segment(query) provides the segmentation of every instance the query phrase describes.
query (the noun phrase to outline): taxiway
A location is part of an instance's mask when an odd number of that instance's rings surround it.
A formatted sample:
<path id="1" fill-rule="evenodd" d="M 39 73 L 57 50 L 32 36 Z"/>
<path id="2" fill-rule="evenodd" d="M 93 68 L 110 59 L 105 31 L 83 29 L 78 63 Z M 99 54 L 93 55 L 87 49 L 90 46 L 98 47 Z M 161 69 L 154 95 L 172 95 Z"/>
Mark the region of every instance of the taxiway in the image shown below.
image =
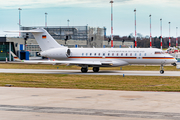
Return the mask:
<path id="1" fill-rule="evenodd" d="M 0 73 L 27 73 L 44 74 L 69 74 L 86 75 L 121 75 L 125 74 L 123 75 L 134 76 L 180 76 L 180 71 L 166 71 L 164 72 L 166 73 L 162 74 L 161 75 L 159 71 L 131 71 L 115 70 L 108 70 L 110 71 L 104 70 L 100 70 L 100 72 L 96 73 L 95 73 L 91 70 L 90 70 L 86 73 L 81 73 L 81 71 L 79 70 L 63 70 L 59 69 L 55 70 L 47 69 L 0 69 Z"/>

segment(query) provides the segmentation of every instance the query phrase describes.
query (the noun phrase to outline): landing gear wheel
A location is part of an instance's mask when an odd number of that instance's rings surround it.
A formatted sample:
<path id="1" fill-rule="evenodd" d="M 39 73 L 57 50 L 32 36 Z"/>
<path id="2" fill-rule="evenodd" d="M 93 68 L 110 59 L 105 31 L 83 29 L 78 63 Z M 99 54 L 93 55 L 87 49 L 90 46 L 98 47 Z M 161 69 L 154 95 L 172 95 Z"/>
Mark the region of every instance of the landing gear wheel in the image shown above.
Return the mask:
<path id="1" fill-rule="evenodd" d="M 160 73 L 163 74 L 164 74 L 164 70 L 160 70 Z"/>
<path id="2" fill-rule="evenodd" d="M 172 63 L 173 66 L 177 66 L 177 64 L 176 63 Z"/>
<path id="3" fill-rule="evenodd" d="M 82 66 L 81 71 L 83 73 L 87 73 L 88 69 L 89 68 L 83 68 Z"/>
<path id="4" fill-rule="evenodd" d="M 93 67 L 93 72 L 99 72 L 99 67 Z"/>
<path id="5" fill-rule="evenodd" d="M 162 74 L 164 74 L 164 67 L 162 63 L 160 69 L 161 69 L 160 72 Z"/>

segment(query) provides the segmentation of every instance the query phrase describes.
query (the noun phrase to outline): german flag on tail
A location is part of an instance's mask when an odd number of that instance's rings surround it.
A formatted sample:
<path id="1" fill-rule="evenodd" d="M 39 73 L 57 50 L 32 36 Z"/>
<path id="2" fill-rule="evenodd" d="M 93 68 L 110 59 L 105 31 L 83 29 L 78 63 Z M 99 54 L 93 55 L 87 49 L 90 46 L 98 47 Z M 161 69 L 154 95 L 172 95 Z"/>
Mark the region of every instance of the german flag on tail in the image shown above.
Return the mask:
<path id="1" fill-rule="evenodd" d="M 46 39 L 46 35 L 42 35 L 42 39 Z"/>

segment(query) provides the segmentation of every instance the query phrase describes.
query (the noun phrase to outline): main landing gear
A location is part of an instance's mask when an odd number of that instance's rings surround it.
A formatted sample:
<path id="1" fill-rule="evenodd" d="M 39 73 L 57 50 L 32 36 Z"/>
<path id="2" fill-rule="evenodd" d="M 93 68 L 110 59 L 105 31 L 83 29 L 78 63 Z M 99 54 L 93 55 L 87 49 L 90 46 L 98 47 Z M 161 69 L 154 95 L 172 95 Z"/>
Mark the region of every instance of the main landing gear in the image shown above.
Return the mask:
<path id="1" fill-rule="evenodd" d="M 99 72 L 99 67 L 93 67 L 93 72 Z"/>
<path id="2" fill-rule="evenodd" d="M 81 70 L 82 73 L 87 73 L 88 69 L 88 67 L 82 67 Z"/>
<path id="3" fill-rule="evenodd" d="M 163 64 L 161 64 L 160 70 L 161 68 L 160 73 L 163 74 L 164 74 L 164 71 Z"/>
<path id="4" fill-rule="evenodd" d="M 82 73 L 87 73 L 88 71 L 88 67 L 82 67 L 81 70 Z M 93 67 L 93 72 L 99 72 L 99 67 Z"/>

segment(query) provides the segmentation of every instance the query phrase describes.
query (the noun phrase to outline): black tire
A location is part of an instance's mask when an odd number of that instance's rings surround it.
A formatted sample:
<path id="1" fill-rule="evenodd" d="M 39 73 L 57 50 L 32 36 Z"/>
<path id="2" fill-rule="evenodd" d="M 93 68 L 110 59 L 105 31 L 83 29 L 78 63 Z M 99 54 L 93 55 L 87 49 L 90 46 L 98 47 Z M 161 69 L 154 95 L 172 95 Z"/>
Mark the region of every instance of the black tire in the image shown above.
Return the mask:
<path id="1" fill-rule="evenodd" d="M 177 64 L 175 63 L 172 64 L 173 66 L 177 66 Z"/>
<path id="2" fill-rule="evenodd" d="M 99 72 L 99 67 L 93 67 L 93 72 Z"/>
<path id="3" fill-rule="evenodd" d="M 81 68 L 81 72 L 83 73 L 87 73 L 88 69 L 89 68 Z"/>
<path id="4" fill-rule="evenodd" d="M 164 74 L 164 70 L 160 70 L 160 73 L 163 74 Z"/>

